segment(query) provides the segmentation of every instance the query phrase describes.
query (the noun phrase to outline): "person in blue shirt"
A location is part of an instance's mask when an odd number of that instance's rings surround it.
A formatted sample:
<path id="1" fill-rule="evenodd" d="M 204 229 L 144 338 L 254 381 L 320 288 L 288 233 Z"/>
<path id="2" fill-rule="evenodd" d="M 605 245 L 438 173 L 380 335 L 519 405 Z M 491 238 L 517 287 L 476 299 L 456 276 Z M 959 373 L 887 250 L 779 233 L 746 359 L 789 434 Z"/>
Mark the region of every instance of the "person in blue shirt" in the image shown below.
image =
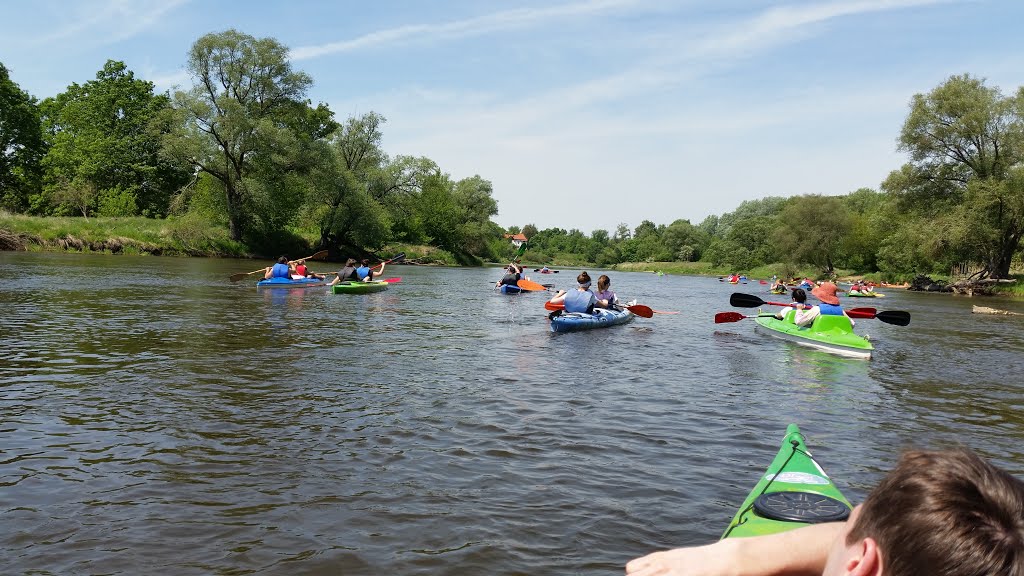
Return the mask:
<path id="1" fill-rule="evenodd" d="M 560 291 L 551 299 L 551 303 L 557 304 L 561 302 L 564 306 L 564 312 L 575 312 L 592 314 L 596 301 L 596 295 L 590 290 L 591 284 L 591 279 L 587 272 L 583 271 L 577 278 L 578 288 L 568 292 L 564 291 Z"/>
<path id="2" fill-rule="evenodd" d="M 356 269 L 356 275 L 361 281 L 368 282 L 372 281 L 374 277 L 382 275 L 385 265 L 384 261 L 372 269 L 369 266 L 369 260 L 364 258 L 361 262 L 361 266 Z M 374 271 L 377 267 L 379 270 Z"/>
<path id="3" fill-rule="evenodd" d="M 286 256 L 282 255 L 274 265 L 266 268 L 265 279 L 279 278 L 290 279 L 295 272 L 294 265 L 290 262 Z"/>

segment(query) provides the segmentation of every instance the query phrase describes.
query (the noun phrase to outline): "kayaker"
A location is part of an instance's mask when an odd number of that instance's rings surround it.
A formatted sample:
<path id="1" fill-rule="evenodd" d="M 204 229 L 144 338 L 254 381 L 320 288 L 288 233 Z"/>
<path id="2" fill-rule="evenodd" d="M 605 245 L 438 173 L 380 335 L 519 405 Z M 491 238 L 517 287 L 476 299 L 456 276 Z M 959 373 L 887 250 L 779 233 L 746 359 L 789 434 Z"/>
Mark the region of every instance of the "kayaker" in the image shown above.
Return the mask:
<path id="1" fill-rule="evenodd" d="M 774 315 L 777 319 L 782 320 L 787 316 L 794 314 L 796 310 L 802 310 L 810 308 L 806 303 L 807 294 L 802 288 L 793 288 L 791 296 L 793 305 L 782 310 Z"/>
<path id="2" fill-rule="evenodd" d="M 819 300 L 819 304 L 813 306 L 806 310 L 797 311 L 793 322 L 800 326 L 808 326 L 812 323 L 814 319 L 820 315 L 845 315 L 837 295 L 838 288 L 833 282 L 824 282 L 811 290 L 811 294 Z"/>
<path id="3" fill-rule="evenodd" d="M 518 281 L 523 278 L 522 273 L 522 268 L 515 263 L 511 263 L 506 269 L 506 273 L 500 281 L 496 284 L 496 288 L 503 285 L 516 286 Z"/>
<path id="4" fill-rule="evenodd" d="M 595 307 L 602 308 L 612 308 L 616 306 L 618 302 L 617 296 L 614 292 L 610 290 L 610 278 L 606 275 L 601 275 L 597 282 L 597 290 L 595 293 Z"/>
<path id="5" fill-rule="evenodd" d="M 369 259 L 362 259 L 360 267 L 356 269 L 356 274 L 359 279 L 365 282 L 372 281 L 374 277 L 382 275 L 385 265 L 383 261 L 378 266 L 373 269 L 369 268 Z M 375 273 L 373 270 L 379 267 L 379 269 Z"/>
<path id="6" fill-rule="evenodd" d="M 821 523 L 770 535 L 720 540 L 714 544 L 656 552 L 629 562 L 624 570 L 628 576 L 689 576 L 735 574 L 751 575 L 798 574 L 829 576 L 910 576 L 940 574 L 945 576 L 1020 575 L 1024 561 L 1024 482 L 965 448 L 943 451 L 905 451 L 894 469 L 888 473 L 844 522 Z"/>
<path id="7" fill-rule="evenodd" d="M 356 273 L 356 268 L 355 266 L 357 262 L 354 258 L 348 258 L 345 263 L 344 267 L 339 271 L 337 275 L 327 286 L 332 286 L 341 282 L 345 282 L 360 281 Z"/>
<path id="8" fill-rule="evenodd" d="M 274 265 L 266 268 L 264 279 L 278 278 L 291 279 L 291 276 L 294 272 L 294 264 L 290 263 L 286 256 L 282 255 Z"/>
<path id="9" fill-rule="evenodd" d="M 575 312 L 592 314 L 596 302 L 596 298 L 594 294 L 590 289 L 591 285 L 591 279 L 587 272 L 583 271 L 577 278 L 578 285 L 577 289 L 568 292 L 560 290 L 551 300 L 552 303 L 563 303 L 565 312 Z"/>

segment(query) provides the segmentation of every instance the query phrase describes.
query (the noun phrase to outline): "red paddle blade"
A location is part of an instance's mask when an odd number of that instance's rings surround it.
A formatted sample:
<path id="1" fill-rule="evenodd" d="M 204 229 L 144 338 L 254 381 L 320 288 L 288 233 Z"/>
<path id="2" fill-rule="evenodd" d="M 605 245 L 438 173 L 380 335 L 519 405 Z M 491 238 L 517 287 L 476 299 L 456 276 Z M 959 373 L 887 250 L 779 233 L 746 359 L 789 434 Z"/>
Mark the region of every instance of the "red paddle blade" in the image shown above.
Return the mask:
<path id="1" fill-rule="evenodd" d="M 529 280 L 523 279 L 519 279 L 516 284 L 521 289 L 529 291 L 543 291 L 547 289 L 544 286 L 538 283 Z"/>
<path id="2" fill-rule="evenodd" d="M 403 279 L 400 277 L 393 277 L 395 278 L 390 278 L 382 279 L 383 282 L 390 283 L 397 283 L 401 281 Z"/>
<path id="3" fill-rule="evenodd" d="M 643 305 L 633 305 L 624 307 L 634 314 L 641 317 L 648 318 L 653 317 L 654 311 L 650 307 Z"/>
<path id="4" fill-rule="evenodd" d="M 866 318 L 868 319 L 875 318 L 876 314 L 876 308 L 863 307 L 865 308 L 855 308 L 846 310 L 847 315 L 852 318 Z"/>
<path id="5" fill-rule="evenodd" d="M 764 280 L 759 280 L 759 284 L 763 285 L 768 284 L 768 282 Z"/>
<path id="6" fill-rule="evenodd" d="M 737 312 L 723 312 L 715 314 L 715 323 L 726 323 L 737 322 L 747 317 Z"/>
<path id="7" fill-rule="evenodd" d="M 544 306 L 546 310 L 552 311 L 561 310 L 565 309 L 563 303 L 554 303 L 550 301 L 546 301 Z"/>

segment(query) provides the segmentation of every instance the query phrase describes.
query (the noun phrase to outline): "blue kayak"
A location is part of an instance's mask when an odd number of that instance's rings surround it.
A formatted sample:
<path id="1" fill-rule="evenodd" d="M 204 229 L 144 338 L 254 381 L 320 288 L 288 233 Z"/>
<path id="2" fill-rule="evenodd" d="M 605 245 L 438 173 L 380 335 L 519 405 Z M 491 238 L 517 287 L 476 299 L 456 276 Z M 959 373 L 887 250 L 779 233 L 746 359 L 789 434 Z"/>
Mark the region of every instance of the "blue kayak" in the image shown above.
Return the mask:
<path id="1" fill-rule="evenodd" d="M 556 333 L 580 331 L 611 326 L 630 322 L 635 315 L 627 309 L 617 310 L 596 308 L 593 314 L 579 313 L 562 313 L 551 319 L 550 326 L 551 331 Z"/>
<path id="2" fill-rule="evenodd" d="M 513 285 L 500 285 L 500 292 L 503 294 L 518 294 L 523 293 L 528 291 Z"/>
<path id="3" fill-rule="evenodd" d="M 304 278 L 295 280 L 286 278 L 275 277 L 275 278 L 261 280 L 255 285 L 259 288 L 302 288 L 326 285 L 326 280 L 315 278 Z"/>

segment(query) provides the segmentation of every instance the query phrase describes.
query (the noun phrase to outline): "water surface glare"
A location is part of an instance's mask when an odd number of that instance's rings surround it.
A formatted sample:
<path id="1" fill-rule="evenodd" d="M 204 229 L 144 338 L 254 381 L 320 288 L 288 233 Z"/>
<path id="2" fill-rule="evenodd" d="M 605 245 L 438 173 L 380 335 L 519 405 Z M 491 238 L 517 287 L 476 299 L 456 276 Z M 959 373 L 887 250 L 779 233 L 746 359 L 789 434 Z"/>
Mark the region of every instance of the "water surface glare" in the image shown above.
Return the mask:
<path id="1" fill-rule="evenodd" d="M 321 289 L 257 291 L 252 282 L 229 283 L 228 275 L 264 265 L 248 261 L 0 252 L 0 496 L 0 574 L 620 574 L 626 561 L 652 550 L 715 540 L 774 455 L 788 422 L 799 423 L 815 456 L 851 500 L 860 500 L 906 446 L 939 447 L 965 443 L 1017 475 L 1024 475 L 1024 317 L 971 315 L 972 299 L 888 290 L 885 298 L 845 304 L 911 312 L 914 321 L 906 328 L 860 319 L 857 329 L 873 338 L 877 352 L 871 362 L 841 358 L 755 333 L 752 320 L 715 325 L 715 311 L 743 311 L 727 305 L 733 290 L 779 300 L 756 282 L 734 287 L 710 278 L 608 272 L 619 295 L 669 313 L 587 333 L 549 334 L 541 293 L 505 297 L 489 289 L 497 270 L 392 266 L 387 272 L 403 279 L 384 293 L 334 296 Z M 579 269 L 531 278 L 568 288 Z M 1024 312 L 1022 302 L 986 299 L 984 305 Z"/>

